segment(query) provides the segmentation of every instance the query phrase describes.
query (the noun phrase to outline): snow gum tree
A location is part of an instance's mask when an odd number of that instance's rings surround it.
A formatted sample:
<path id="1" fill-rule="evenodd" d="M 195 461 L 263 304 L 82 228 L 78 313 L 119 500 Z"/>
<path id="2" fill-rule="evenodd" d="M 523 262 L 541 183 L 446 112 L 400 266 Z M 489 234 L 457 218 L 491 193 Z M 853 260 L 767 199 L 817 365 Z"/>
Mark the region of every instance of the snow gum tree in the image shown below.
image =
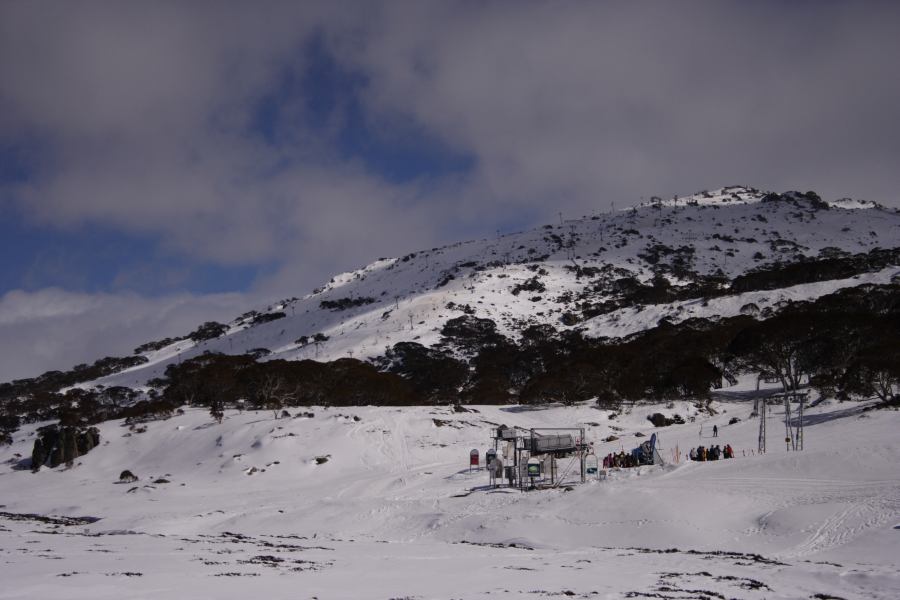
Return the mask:
<path id="1" fill-rule="evenodd" d="M 778 379 L 786 392 L 795 392 L 799 389 L 802 376 L 809 372 L 808 355 L 804 350 L 809 347 L 813 337 L 813 326 L 800 315 L 795 316 L 778 317 L 754 324 L 740 332 L 730 344 L 729 350 L 741 360 L 747 367 L 770 374 Z"/>

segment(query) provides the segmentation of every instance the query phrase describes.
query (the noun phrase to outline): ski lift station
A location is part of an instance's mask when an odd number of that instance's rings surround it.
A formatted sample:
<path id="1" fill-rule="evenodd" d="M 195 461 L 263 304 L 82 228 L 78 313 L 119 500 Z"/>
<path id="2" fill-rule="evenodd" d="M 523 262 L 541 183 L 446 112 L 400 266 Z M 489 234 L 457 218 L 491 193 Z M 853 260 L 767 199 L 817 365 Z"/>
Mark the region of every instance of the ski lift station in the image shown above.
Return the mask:
<path id="1" fill-rule="evenodd" d="M 522 490 L 551 488 L 585 482 L 590 479 L 600 479 L 605 473 L 600 467 L 600 461 L 594 452 L 593 443 L 586 440 L 584 427 L 541 428 L 528 429 L 501 425 L 493 430 L 492 447 L 485 452 L 484 463 L 492 486 L 504 485 Z M 644 457 L 639 464 L 661 464 L 661 458 L 655 447 L 655 434 L 652 439 L 631 452 Z M 470 454 L 470 467 L 478 468 L 480 461 L 478 449 L 473 449 Z"/>
<path id="2" fill-rule="evenodd" d="M 582 483 L 586 480 L 586 457 L 591 451 L 591 445 L 585 441 L 585 428 L 538 428 L 526 429 L 501 425 L 493 431 L 493 448 L 486 452 L 485 463 L 493 486 L 506 482 L 508 486 L 523 489 L 530 489 L 538 487 L 555 487 L 563 484 Z"/>

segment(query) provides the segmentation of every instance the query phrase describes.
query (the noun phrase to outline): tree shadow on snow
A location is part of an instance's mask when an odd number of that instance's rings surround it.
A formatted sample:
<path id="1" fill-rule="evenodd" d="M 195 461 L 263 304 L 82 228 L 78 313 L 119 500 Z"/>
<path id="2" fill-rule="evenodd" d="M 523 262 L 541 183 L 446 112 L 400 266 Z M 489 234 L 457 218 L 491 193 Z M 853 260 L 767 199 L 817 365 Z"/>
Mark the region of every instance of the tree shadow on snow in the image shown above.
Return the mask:
<path id="1" fill-rule="evenodd" d="M 515 413 L 534 412 L 541 411 L 560 406 L 559 404 L 553 403 L 537 405 L 519 405 L 504 407 L 498 409 L 503 412 Z"/>
<path id="2" fill-rule="evenodd" d="M 711 392 L 712 399 L 717 401 L 728 402 L 746 402 L 753 401 L 757 399 L 768 398 L 776 394 L 782 393 L 781 388 L 776 389 L 748 390 L 742 391 L 715 391 Z"/>
<path id="3" fill-rule="evenodd" d="M 18 460 L 13 463 L 11 468 L 14 470 L 32 470 L 32 457 L 26 457 Z"/>
<path id="4" fill-rule="evenodd" d="M 810 415 L 804 415 L 803 420 L 803 425 L 806 426 L 816 425 L 841 419 L 856 416 L 863 413 L 863 406 L 850 406 L 852 407 L 838 409 L 825 413 Z M 791 425 L 797 427 L 801 421 L 797 416 L 793 416 L 791 420 Z"/>

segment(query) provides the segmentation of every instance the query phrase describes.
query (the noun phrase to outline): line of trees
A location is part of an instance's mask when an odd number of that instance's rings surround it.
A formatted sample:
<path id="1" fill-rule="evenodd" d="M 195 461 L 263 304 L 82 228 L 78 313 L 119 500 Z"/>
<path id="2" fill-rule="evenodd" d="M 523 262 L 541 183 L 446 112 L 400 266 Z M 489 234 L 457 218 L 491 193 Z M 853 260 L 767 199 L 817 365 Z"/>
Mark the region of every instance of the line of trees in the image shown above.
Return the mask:
<path id="1" fill-rule="evenodd" d="M 530 327 L 517 342 L 500 334 L 492 321 L 465 314 L 446 323 L 440 344 L 430 348 L 413 342 L 398 343 L 372 363 L 347 358 L 329 363 L 310 361 L 255 361 L 252 357 L 209 354 L 169 367 L 162 397 L 172 402 L 207 406 L 219 400 L 227 405 L 243 398 L 251 407 L 275 410 L 292 405 L 394 405 L 468 403 L 572 403 L 593 398 L 608 405 L 630 402 L 704 398 L 713 389 L 743 373 L 765 373 L 778 379 L 789 391 L 808 381 L 826 394 L 843 398 L 874 395 L 887 400 L 897 393 L 900 378 L 900 292 L 897 285 L 851 288 L 812 302 L 792 303 L 770 318 L 760 322 L 747 315 L 718 320 L 693 319 L 675 325 L 664 320 L 650 330 L 620 341 L 588 339 L 576 331 L 561 332 L 547 325 Z"/>
<path id="2" fill-rule="evenodd" d="M 0 440 L 7 439 L 23 420 L 59 419 L 62 425 L 83 425 L 113 418 L 139 419 L 148 415 L 167 415 L 183 404 L 208 407 L 215 418 L 220 418 L 225 408 L 238 406 L 272 410 L 276 416 L 285 406 L 410 405 L 464 403 L 494 404 L 559 402 L 569 404 L 594 398 L 608 407 L 647 400 L 702 399 L 713 389 L 743 373 L 764 373 L 781 381 L 787 391 L 808 383 L 826 395 L 843 399 L 873 396 L 889 402 L 900 390 L 900 284 L 845 289 L 811 302 L 790 303 L 768 318 L 759 321 L 748 314 L 719 320 L 693 319 L 676 324 L 663 320 L 654 328 L 622 340 L 587 339 L 576 330 L 559 331 L 549 325 L 531 326 L 515 341 L 501 334 L 493 321 L 466 314 L 445 323 L 440 344 L 428 348 L 412 341 L 397 344 L 371 363 L 347 357 L 331 362 L 270 360 L 259 362 L 256 356 L 209 353 L 169 366 L 149 397 L 137 402 L 137 393 L 124 387 L 95 390 L 73 389 L 64 394 L 40 390 L 0 402 Z"/>

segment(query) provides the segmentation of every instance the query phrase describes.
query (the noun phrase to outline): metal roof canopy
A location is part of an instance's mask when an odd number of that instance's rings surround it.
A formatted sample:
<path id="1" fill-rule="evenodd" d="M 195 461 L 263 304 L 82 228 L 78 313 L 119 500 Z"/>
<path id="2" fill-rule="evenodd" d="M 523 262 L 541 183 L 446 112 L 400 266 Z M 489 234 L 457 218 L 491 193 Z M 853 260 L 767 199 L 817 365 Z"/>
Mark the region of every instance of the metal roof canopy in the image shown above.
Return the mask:
<path id="1" fill-rule="evenodd" d="M 584 428 L 533 428 L 529 429 L 530 436 L 526 442 L 526 449 L 530 451 L 532 455 L 536 455 L 557 452 L 575 452 L 582 443 L 584 436 Z"/>
<path id="2" fill-rule="evenodd" d="M 514 440 L 523 436 L 521 434 L 528 434 L 530 430 L 517 426 L 507 426 L 502 424 L 495 429 L 495 439 L 501 440 Z"/>

